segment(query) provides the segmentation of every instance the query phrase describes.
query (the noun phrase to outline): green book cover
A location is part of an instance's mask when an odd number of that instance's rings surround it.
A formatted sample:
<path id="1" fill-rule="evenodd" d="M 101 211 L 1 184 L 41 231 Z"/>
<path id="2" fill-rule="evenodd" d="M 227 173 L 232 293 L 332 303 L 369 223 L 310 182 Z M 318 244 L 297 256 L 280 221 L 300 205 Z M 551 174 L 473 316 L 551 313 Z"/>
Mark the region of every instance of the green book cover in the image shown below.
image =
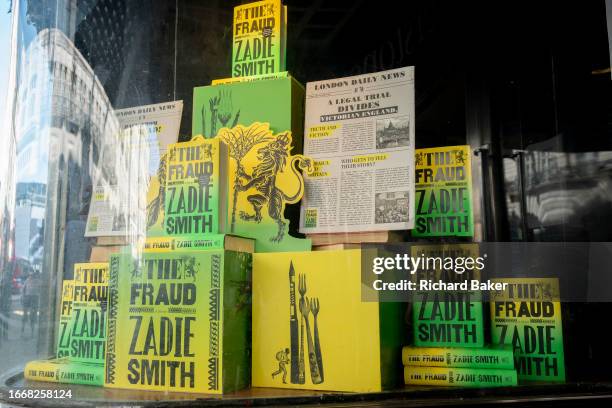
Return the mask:
<path id="1" fill-rule="evenodd" d="M 53 382 L 77 384 L 100 386 L 104 385 L 104 365 L 97 363 L 82 363 L 71 361 L 67 358 L 59 358 L 61 359 L 41 360 L 35 360 L 27 363 L 24 370 L 24 376 L 27 380 Z"/>
<path id="2" fill-rule="evenodd" d="M 514 360 L 513 351 L 510 346 L 505 346 L 478 348 L 425 347 L 419 347 L 405 346 L 402 350 L 402 361 L 403 365 L 420 366 L 453 367 L 476 368 L 514 369 Z"/>
<path id="3" fill-rule="evenodd" d="M 109 387 L 182 392 L 221 393 L 246 387 L 249 383 L 249 370 L 250 274 L 251 254 L 223 250 L 191 251 L 177 250 L 169 252 L 143 252 L 140 258 L 134 258 L 128 252 L 111 256 L 108 342 L 106 360 L 105 385 Z"/>
<path id="4" fill-rule="evenodd" d="M 265 0 L 241 5 L 234 8 L 233 27 L 232 70 L 232 77 L 237 77 L 269 74 L 281 71 L 285 69 L 286 10 L 279 0 Z"/>
<path id="5" fill-rule="evenodd" d="M 516 370 L 489 369 L 461 368 L 404 366 L 404 376 L 405 384 L 410 385 L 456 386 L 457 387 L 475 387 L 479 388 L 492 387 L 514 386 L 517 385 L 517 375 Z"/>
<path id="6" fill-rule="evenodd" d="M 72 308 L 69 327 L 70 331 L 70 342 L 68 358 L 73 362 L 94 363 L 103 364 L 104 360 L 106 340 L 107 306 L 108 282 L 108 263 L 79 263 L 74 265 L 74 283 Z"/>
<path id="7" fill-rule="evenodd" d="M 227 227 L 225 232 L 256 239 L 256 252 L 301 251 L 311 250 L 310 240 L 297 238 L 289 234 L 298 230 L 299 206 L 285 207 L 285 204 L 297 203 L 304 192 L 304 183 L 297 165 L 301 168 L 307 163 L 299 154 L 302 149 L 304 94 L 304 88 L 291 77 L 249 82 L 241 82 L 194 88 L 193 122 L 192 133 L 210 138 L 218 135 L 227 143 L 230 158 L 228 166 L 229 181 Z M 291 218 L 296 219 L 295 226 L 287 221 Z"/>
<path id="8" fill-rule="evenodd" d="M 417 149 L 415 153 L 415 203 L 416 207 L 415 216 L 415 227 L 412 231 L 412 236 L 421 237 L 454 236 L 473 237 L 472 192 L 471 161 L 470 146 L 448 146 L 435 148 Z"/>
<path id="9" fill-rule="evenodd" d="M 530 381 L 542 381 L 565 382 L 565 372 L 561 304 L 559 294 L 559 283 L 557 278 L 499 278 L 494 281 L 508 284 L 506 290 L 491 293 L 491 325 L 492 343 L 497 344 L 505 344 L 512 345 L 514 352 L 515 365 L 520 379 Z"/>
<path id="10" fill-rule="evenodd" d="M 413 295 L 413 315 L 414 345 L 421 347 L 484 347 L 484 328 L 482 296 L 479 291 L 468 290 L 466 286 L 466 290 L 441 291 L 427 290 L 416 290 Z M 439 245 L 411 245 L 411 252 L 413 257 L 443 259 L 474 258 L 478 257 L 479 249 L 477 244 L 443 244 Z M 423 281 L 454 283 L 460 283 L 481 278 L 478 270 L 465 270 L 461 273 L 457 273 L 454 269 L 445 269 L 443 264 L 433 262 L 418 270 L 412 277 L 417 284 Z"/>
<path id="11" fill-rule="evenodd" d="M 165 233 L 169 236 L 203 235 L 220 233 L 225 229 L 227 190 L 227 150 L 224 143 L 217 138 L 211 139 L 205 139 L 201 137 L 195 137 L 191 141 L 173 144 L 169 146 L 166 161 L 164 201 L 164 223 Z"/>
<path id="12" fill-rule="evenodd" d="M 59 358 L 69 356 L 70 352 L 70 324 L 72 305 L 74 294 L 74 280 L 70 279 L 65 279 L 62 283 L 62 293 L 60 309 L 60 315 L 58 329 L 58 339 L 56 355 Z"/>

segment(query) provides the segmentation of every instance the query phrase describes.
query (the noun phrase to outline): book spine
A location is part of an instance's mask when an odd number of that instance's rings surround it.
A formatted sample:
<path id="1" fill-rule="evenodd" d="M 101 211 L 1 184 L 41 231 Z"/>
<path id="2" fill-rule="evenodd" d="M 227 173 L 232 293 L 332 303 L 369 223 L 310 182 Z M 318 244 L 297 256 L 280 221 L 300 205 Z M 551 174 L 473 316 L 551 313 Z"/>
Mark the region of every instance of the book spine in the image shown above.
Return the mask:
<path id="1" fill-rule="evenodd" d="M 69 363 L 71 362 L 61 363 L 57 363 L 41 360 L 36 360 L 28 363 L 25 368 L 24 372 L 24 376 L 27 380 L 77 384 L 101 386 L 104 384 L 104 365 Z"/>
<path id="2" fill-rule="evenodd" d="M 456 386 L 459 387 L 494 387 L 513 386 L 517 385 L 517 375 L 515 370 L 487 369 L 454 368 L 440 367 L 426 367 L 404 366 L 404 376 L 405 384 L 410 385 Z"/>
<path id="3" fill-rule="evenodd" d="M 411 347 L 407 346 L 402 349 L 402 361 L 404 365 L 417 366 L 452 367 L 479 368 L 514 369 L 514 362 L 513 351 L 509 348 L 500 349 L 486 348 L 446 348 L 424 347 Z"/>
<path id="4" fill-rule="evenodd" d="M 124 258 L 120 255 L 116 254 L 111 256 L 110 262 L 108 291 L 108 316 L 106 353 L 105 358 L 105 384 L 113 385 L 116 381 L 116 342 L 117 322 L 118 286 L 120 262 Z"/>

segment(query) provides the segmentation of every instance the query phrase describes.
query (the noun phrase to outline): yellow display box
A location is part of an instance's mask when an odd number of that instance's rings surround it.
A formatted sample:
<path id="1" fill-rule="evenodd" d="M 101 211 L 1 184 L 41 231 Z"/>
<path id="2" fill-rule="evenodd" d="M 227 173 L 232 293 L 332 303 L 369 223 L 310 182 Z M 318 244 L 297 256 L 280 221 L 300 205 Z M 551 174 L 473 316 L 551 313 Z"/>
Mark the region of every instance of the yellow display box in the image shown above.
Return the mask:
<path id="1" fill-rule="evenodd" d="M 396 386 L 402 380 L 401 347 L 404 336 L 403 323 L 404 309 L 400 303 L 363 302 L 361 294 L 361 249 L 338 251 L 267 253 L 255 253 L 253 264 L 253 311 L 252 334 L 253 338 L 252 385 L 256 387 L 271 387 L 352 392 L 373 392 Z"/>

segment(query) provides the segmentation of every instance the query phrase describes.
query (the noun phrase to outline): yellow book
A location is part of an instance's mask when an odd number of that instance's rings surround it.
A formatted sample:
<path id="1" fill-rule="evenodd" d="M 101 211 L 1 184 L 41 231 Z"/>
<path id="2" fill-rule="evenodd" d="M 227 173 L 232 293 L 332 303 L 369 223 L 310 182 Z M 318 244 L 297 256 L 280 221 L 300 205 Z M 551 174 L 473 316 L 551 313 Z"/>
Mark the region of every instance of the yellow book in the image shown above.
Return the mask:
<path id="1" fill-rule="evenodd" d="M 490 301 L 491 315 L 491 343 L 511 345 L 514 349 L 515 365 L 520 379 L 530 381 L 564 382 L 565 378 L 564 347 L 559 282 L 558 278 L 498 278 L 493 281 L 508 285 L 505 290 L 492 292 Z"/>
<path id="2" fill-rule="evenodd" d="M 74 289 L 74 280 L 70 279 L 71 280 L 65 279 L 62 284 L 62 292 L 59 323 L 58 330 L 58 341 L 56 354 L 58 358 L 67 356 L 69 355 L 70 337 L 70 326 L 69 328 Z"/>
<path id="3" fill-rule="evenodd" d="M 127 251 L 111 256 L 110 265 L 108 341 L 105 370 L 105 387 L 163 391 L 219 394 L 246 388 L 249 383 L 249 347 L 250 299 L 249 295 L 251 258 L 249 253 L 231 251 L 222 248 L 207 250 L 145 251 L 137 260 Z"/>
<path id="4" fill-rule="evenodd" d="M 79 263 L 74 265 L 74 283 L 72 309 L 70 316 L 70 337 L 68 358 L 74 362 L 97 363 L 103 364 L 104 360 L 106 340 L 106 330 L 107 310 L 106 305 L 108 290 L 108 263 Z"/>
<path id="5" fill-rule="evenodd" d="M 415 192 L 416 213 L 415 226 L 411 234 L 416 237 L 457 236 L 470 237 L 474 235 L 472 201 L 471 151 L 468 145 L 419 149 L 415 150 L 415 177 L 416 181 Z"/>
<path id="6" fill-rule="evenodd" d="M 102 386 L 104 383 L 104 365 L 102 364 L 73 362 L 66 358 L 58 358 L 60 359 L 42 360 L 34 360 L 27 363 L 24 370 L 24 377 L 27 380 L 78 384 Z"/>
<path id="7" fill-rule="evenodd" d="M 452 268 L 448 269 L 440 263 L 430 262 L 423 265 L 412 277 L 414 282 L 422 283 L 423 281 L 451 283 L 465 285 L 460 290 L 448 291 L 417 290 L 413 292 L 413 310 L 414 344 L 420 347 L 469 347 L 480 348 L 484 346 L 484 318 L 482 302 L 482 295 L 479 291 L 471 290 L 469 284 L 473 280 L 481 280 L 481 273 L 482 267 L 474 262 L 469 268 L 464 264 L 454 263 Z M 448 260 L 471 259 L 477 260 L 479 256 L 479 248 L 477 244 L 471 243 L 463 244 L 442 244 L 412 245 L 410 250 L 413 257 L 430 258 L 440 258 L 447 262 Z"/>
<path id="8" fill-rule="evenodd" d="M 173 236 L 216 234 L 225 230 L 225 210 L 227 206 L 228 182 L 227 168 L 228 164 L 228 152 L 225 143 L 218 138 L 206 139 L 199 135 L 193 137 L 190 141 L 177 143 L 169 145 L 166 159 L 163 226 L 165 234 Z"/>
<path id="9" fill-rule="evenodd" d="M 285 52 L 284 39 L 286 35 L 285 10 L 280 0 L 264 0 L 234 7 L 233 28 L 232 69 L 232 77 L 238 77 L 271 74 L 281 71 L 285 69 Z"/>
<path id="10" fill-rule="evenodd" d="M 419 366 L 453 367 L 480 368 L 514 369 L 514 361 L 512 348 L 508 346 L 496 347 L 472 348 L 432 347 L 417 347 L 407 346 L 402 348 L 402 361 L 404 365 Z"/>

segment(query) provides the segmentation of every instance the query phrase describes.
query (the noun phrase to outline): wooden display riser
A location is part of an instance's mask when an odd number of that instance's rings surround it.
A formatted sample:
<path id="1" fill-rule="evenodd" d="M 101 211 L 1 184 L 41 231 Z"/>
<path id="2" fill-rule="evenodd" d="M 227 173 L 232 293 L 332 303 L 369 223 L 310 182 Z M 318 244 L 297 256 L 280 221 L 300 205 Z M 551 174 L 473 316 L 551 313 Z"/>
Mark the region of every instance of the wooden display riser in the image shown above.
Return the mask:
<path id="1" fill-rule="evenodd" d="M 110 405 L 151 407 L 172 406 L 182 407 L 229 406 L 297 406 L 320 405 L 342 407 L 352 406 L 369 407 L 397 407 L 402 406 L 425 407 L 462 405 L 463 406 L 489 404 L 547 406 L 564 402 L 569 405 L 612 406 L 612 383 L 586 384 L 547 384 L 500 388 L 478 389 L 458 389 L 446 387 L 406 387 L 391 391 L 361 394 L 353 393 L 340 393 L 264 388 L 252 388 L 221 396 L 213 395 L 124 390 L 78 385 L 25 381 L 21 372 L 3 377 L 0 389 L 0 407 L 4 403 L 13 404 L 17 406 L 64 407 L 95 407 Z M 71 390 L 72 399 L 18 400 L 9 400 L 9 391 L 18 389 Z"/>

